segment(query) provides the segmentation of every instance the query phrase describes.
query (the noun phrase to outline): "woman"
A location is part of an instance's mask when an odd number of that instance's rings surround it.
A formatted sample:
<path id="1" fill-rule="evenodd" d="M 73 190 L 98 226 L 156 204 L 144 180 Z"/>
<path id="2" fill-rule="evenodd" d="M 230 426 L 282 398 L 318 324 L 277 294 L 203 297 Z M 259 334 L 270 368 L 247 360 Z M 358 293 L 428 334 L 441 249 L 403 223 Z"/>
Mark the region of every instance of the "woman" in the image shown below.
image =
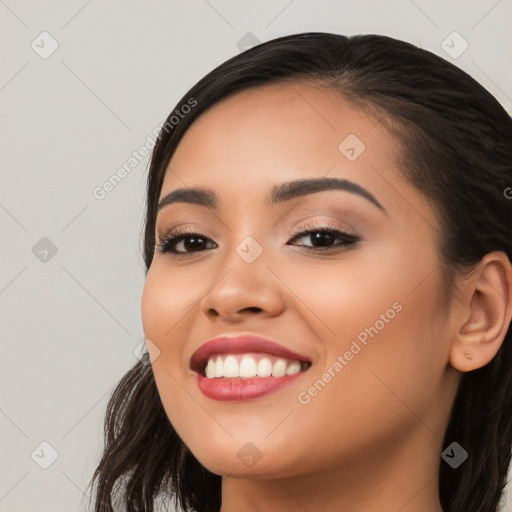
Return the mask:
<path id="1" fill-rule="evenodd" d="M 463 71 L 431 53 L 404 42 L 378 35 L 344 36 L 325 33 L 306 33 L 275 39 L 235 56 L 208 74 L 186 93 L 166 122 L 154 147 L 148 181 L 144 252 L 147 274 L 142 299 L 142 317 L 151 364 L 140 362 L 122 379 L 109 402 L 105 425 L 105 451 L 91 482 L 98 481 L 95 511 L 120 510 L 150 510 L 167 495 L 176 499 L 178 509 L 204 512 L 267 511 L 496 512 L 505 484 L 512 440 L 511 323 L 512 309 L 512 203 L 509 191 L 512 184 L 512 120 L 494 97 Z"/>

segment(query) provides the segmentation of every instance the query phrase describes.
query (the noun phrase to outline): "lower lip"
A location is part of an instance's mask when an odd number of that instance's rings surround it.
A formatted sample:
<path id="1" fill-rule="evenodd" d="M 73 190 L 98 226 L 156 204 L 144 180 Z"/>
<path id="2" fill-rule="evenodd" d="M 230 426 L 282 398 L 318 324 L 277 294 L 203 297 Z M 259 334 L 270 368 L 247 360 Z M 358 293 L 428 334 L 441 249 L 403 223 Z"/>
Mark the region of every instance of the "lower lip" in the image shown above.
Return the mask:
<path id="1" fill-rule="evenodd" d="M 306 372 L 300 372 L 295 374 L 282 377 L 227 378 L 207 378 L 195 373 L 197 383 L 200 390 L 205 396 L 214 400 L 223 401 L 243 401 L 255 399 L 269 394 L 278 390 L 290 384 L 302 376 Z"/>

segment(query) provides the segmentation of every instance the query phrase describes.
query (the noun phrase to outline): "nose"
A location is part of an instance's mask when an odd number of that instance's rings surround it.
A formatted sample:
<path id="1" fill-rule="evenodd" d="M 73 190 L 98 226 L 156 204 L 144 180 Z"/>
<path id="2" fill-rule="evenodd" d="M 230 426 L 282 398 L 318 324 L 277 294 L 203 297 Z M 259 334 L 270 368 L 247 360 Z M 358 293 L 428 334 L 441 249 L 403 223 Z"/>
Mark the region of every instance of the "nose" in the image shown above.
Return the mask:
<path id="1" fill-rule="evenodd" d="M 239 323 L 256 316 L 260 319 L 273 317 L 281 314 L 284 308 L 284 295 L 281 283 L 267 265 L 269 262 L 262 253 L 255 261 L 249 262 L 243 259 L 237 251 L 233 250 L 231 254 L 223 262 L 222 267 L 211 284 L 207 292 L 201 300 L 201 309 L 203 313 L 209 320 L 218 322 L 223 321 L 234 323 Z"/>

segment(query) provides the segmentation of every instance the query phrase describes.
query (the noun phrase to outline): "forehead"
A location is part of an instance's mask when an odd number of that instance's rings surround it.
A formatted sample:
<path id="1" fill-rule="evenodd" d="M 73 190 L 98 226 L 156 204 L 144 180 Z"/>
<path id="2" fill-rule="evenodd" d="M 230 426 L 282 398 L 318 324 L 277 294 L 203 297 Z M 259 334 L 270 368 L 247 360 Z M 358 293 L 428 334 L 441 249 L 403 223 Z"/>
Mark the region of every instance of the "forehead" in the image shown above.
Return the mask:
<path id="1" fill-rule="evenodd" d="M 198 117 L 182 138 L 168 166 L 158 202 L 177 189 L 190 188 L 211 189 L 218 199 L 220 218 L 251 219 L 255 211 L 260 219 L 273 216 L 274 207 L 268 201 L 274 188 L 284 183 L 302 179 L 335 178 L 349 181 L 366 189 L 386 210 L 391 229 L 407 238 L 416 238 L 423 244 L 434 238 L 440 224 L 437 212 L 431 200 L 404 178 L 398 167 L 401 150 L 399 142 L 386 131 L 386 127 L 376 119 L 351 104 L 337 92 L 307 85 L 289 84 L 257 87 L 237 93 L 217 103 Z M 354 201 L 365 201 L 348 192 L 338 204 L 356 207 Z M 321 205 L 325 196 L 314 195 L 314 207 Z M 188 207 L 181 203 L 180 209 Z"/>
<path id="2" fill-rule="evenodd" d="M 379 166 L 391 169 L 396 161 L 398 149 L 396 141 L 392 139 L 377 120 L 352 105 L 336 91 L 305 84 L 294 83 L 259 86 L 238 92 L 212 106 L 193 123 L 181 140 L 167 169 L 162 191 L 199 183 L 213 187 L 219 187 L 226 183 L 238 184 L 252 189 L 273 183 L 280 177 L 283 181 L 301 177 L 322 176 L 339 176 L 360 181 L 376 173 L 368 164 L 378 162 Z"/>

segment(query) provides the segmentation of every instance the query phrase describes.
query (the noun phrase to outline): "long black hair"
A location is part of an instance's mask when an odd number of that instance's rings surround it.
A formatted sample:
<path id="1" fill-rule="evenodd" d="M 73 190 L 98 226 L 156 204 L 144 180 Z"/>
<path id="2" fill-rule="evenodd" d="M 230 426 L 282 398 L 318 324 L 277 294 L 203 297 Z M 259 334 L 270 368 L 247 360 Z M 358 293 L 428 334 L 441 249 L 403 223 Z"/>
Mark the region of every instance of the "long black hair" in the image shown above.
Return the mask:
<path id="1" fill-rule="evenodd" d="M 490 251 L 503 251 L 512 260 L 512 201 L 505 191 L 512 185 L 512 120 L 496 99 L 464 71 L 432 53 L 405 42 L 381 35 L 357 35 L 349 37 L 335 34 L 312 32 L 281 37 L 256 46 L 226 61 L 205 76 L 183 96 L 161 129 L 153 151 L 148 175 L 144 246 L 146 273 L 153 259 L 157 205 L 167 165 L 183 135 L 200 114 L 228 95 L 255 86 L 280 82 L 305 82 L 339 92 L 343 97 L 372 114 L 401 145 L 399 172 L 431 200 L 441 222 L 437 240 L 444 277 L 451 291 L 455 277 L 470 270 Z M 173 497 L 180 509 L 201 512 L 219 512 L 221 501 L 221 477 L 204 468 L 179 438 L 164 411 L 148 360 L 136 363 L 119 382 L 108 403 L 105 420 L 105 445 L 103 454 L 90 483 L 97 482 L 95 512 L 112 511 L 116 501 L 128 511 L 152 511 L 157 497 Z M 502 494 L 511 457 L 512 435 L 512 333 L 509 325 L 505 340 L 495 357 L 485 367 L 463 374 L 446 430 L 443 447 L 456 440 L 470 455 L 456 470 L 440 460 L 439 486 L 441 504 L 445 512 L 495 512 Z"/>

